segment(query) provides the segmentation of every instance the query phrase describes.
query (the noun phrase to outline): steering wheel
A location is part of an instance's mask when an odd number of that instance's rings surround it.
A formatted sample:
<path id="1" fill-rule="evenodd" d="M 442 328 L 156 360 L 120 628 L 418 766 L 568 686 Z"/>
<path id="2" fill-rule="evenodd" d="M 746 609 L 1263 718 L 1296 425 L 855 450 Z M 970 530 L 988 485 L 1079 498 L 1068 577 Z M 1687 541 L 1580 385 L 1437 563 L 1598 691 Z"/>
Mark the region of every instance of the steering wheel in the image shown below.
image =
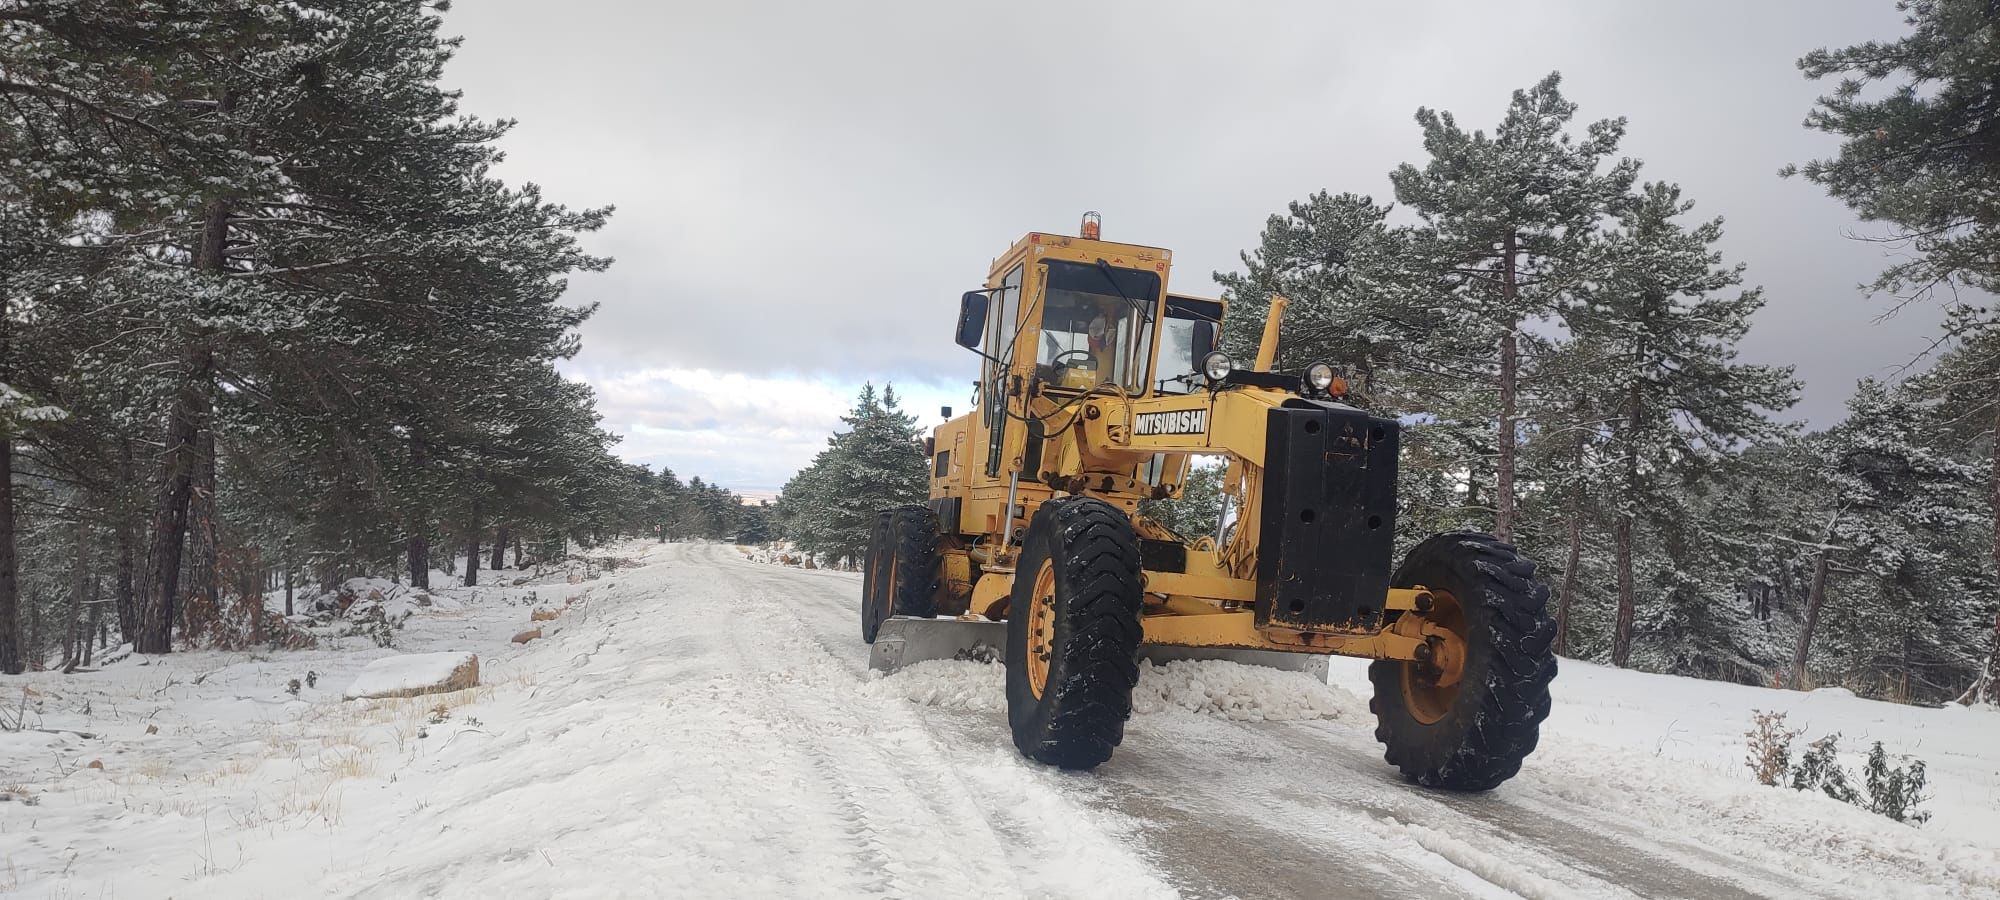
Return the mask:
<path id="1" fill-rule="evenodd" d="M 1051 362 L 1052 368 L 1095 368 L 1095 358 L 1089 350 L 1069 350 L 1058 354 Z"/>

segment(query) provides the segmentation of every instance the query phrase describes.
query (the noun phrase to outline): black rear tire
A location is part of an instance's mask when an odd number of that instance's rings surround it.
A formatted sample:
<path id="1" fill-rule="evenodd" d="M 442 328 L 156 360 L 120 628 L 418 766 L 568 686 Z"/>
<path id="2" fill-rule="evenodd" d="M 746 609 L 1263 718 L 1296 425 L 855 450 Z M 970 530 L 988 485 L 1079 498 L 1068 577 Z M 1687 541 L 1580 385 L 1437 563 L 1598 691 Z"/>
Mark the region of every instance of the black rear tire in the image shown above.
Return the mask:
<path id="1" fill-rule="evenodd" d="M 937 614 L 937 598 L 941 577 L 941 562 L 938 550 L 939 524 L 937 514 L 927 506 L 913 505 L 890 510 L 890 535 L 895 554 L 891 569 L 890 596 L 892 615 L 931 618 Z"/>
<path id="2" fill-rule="evenodd" d="M 881 624 L 890 614 L 890 605 L 887 595 L 888 568 L 893 556 L 889 527 L 893 510 L 885 510 L 878 513 L 871 529 L 868 546 L 863 562 L 863 587 L 861 609 L 861 629 L 864 642 L 871 644 L 875 642 Z"/>
<path id="3" fill-rule="evenodd" d="M 1455 599 L 1465 627 L 1465 661 L 1456 692 L 1431 723 L 1414 713 L 1406 679 L 1416 676 L 1415 663 L 1378 659 L 1368 670 L 1375 691 L 1370 705 L 1378 720 L 1376 735 L 1386 746 L 1385 758 L 1412 781 L 1426 786 L 1465 791 L 1487 791 L 1514 776 L 1538 742 L 1539 726 L 1551 709 L 1549 686 L 1557 667 L 1551 648 L 1555 625 L 1545 612 L 1549 589 L 1535 579 L 1535 563 L 1519 556 L 1512 546 L 1483 533 L 1459 532 L 1433 536 L 1412 549 L 1392 580 L 1395 587 L 1424 586 Z"/>
<path id="4" fill-rule="evenodd" d="M 1138 674 L 1136 659 L 1141 636 L 1141 591 L 1139 544 L 1126 513 L 1094 497 L 1065 497 L 1044 502 L 1029 526 L 1017 566 L 1008 619 L 1007 684 L 1009 723 L 1017 748 L 1029 759 L 1067 769 L 1090 769 L 1106 761 L 1121 740 Z M 1029 651 L 1037 578 L 1046 565 L 1052 577 L 1052 600 L 1046 604 L 1052 636 L 1039 694 L 1031 676 Z"/>
<path id="5" fill-rule="evenodd" d="M 862 627 L 864 642 L 874 643 L 882 622 L 891 616 L 935 617 L 937 610 L 936 596 L 940 582 L 940 561 L 938 551 L 938 518 L 928 506 L 911 505 L 878 512 L 864 560 Z"/>

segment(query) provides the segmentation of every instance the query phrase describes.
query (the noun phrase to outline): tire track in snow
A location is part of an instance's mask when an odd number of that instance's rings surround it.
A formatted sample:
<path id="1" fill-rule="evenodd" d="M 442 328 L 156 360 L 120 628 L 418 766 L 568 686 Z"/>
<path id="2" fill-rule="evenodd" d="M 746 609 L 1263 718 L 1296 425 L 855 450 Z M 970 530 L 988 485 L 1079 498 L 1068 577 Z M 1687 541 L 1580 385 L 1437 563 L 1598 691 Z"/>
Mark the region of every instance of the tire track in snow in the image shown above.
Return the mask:
<path id="1" fill-rule="evenodd" d="M 836 780 L 859 780 L 861 789 L 850 796 L 865 811 L 922 809 L 936 824 L 896 842 L 904 857 L 892 864 L 908 867 L 935 856 L 972 868 L 991 884 L 982 890 L 1018 894 L 1161 896 L 1170 893 L 1115 835 L 1104 833 L 1105 823 L 1070 807 L 1035 778 L 1019 778 L 1023 766 L 1010 754 L 943 747 L 913 707 L 866 692 L 865 657 L 859 666 L 831 650 L 794 607 L 796 587 L 787 580 L 778 590 L 768 590 L 770 569 L 732 566 L 717 557 L 731 548 L 697 547 L 692 555 L 734 577 L 721 580 L 751 584 L 729 603 L 747 623 L 763 626 L 736 631 L 740 658 L 761 661 L 795 679 L 804 690 L 776 697 L 788 714 L 822 725 L 809 735 L 817 745 L 828 745 L 826 758 Z M 798 648 L 803 654 L 779 656 L 775 648 Z M 856 779 L 856 760 L 868 776 Z M 870 827 L 882 817 L 867 812 Z M 1049 830 L 1058 832 L 1059 841 L 1045 838 Z"/>
<path id="2" fill-rule="evenodd" d="M 1373 896 L 1477 896 L 1494 893 L 1440 857 L 1415 864 L 1382 851 L 1381 840 L 1353 841 L 1340 836 L 1366 826 L 1366 816 L 1357 814 L 1336 830 L 1311 817 L 1288 828 L 1273 825 L 1274 808 L 1256 806 L 1246 815 L 1239 801 L 1214 802 L 1232 791 L 1216 789 L 1209 776 L 1232 754 L 1196 755 L 1213 743 L 1173 733 L 1158 747 L 1139 730 L 1128 729 L 1127 749 L 1140 742 L 1152 749 L 1122 751 L 1093 774 L 1060 773 L 1027 763 L 1015 754 L 1002 717 L 923 708 L 922 715 L 948 745 L 961 754 L 986 753 L 1000 758 L 984 770 L 1047 779 L 1068 803 L 1100 814 L 1132 819 L 1147 827 L 1138 837 L 1146 857 L 1182 889 L 1195 895 L 1278 897 Z M 857 581 L 744 561 L 730 551 L 714 562 L 783 587 L 770 593 L 830 657 L 841 655 L 826 646 L 845 637 L 859 648 Z M 1192 723 L 1225 723 L 1190 714 Z M 1178 717 L 1148 716 L 1148 725 Z"/>
<path id="3" fill-rule="evenodd" d="M 1170 715 L 1136 720 L 1120 753 L 1094 776 L 1100 789 L 1075 796 L 1082 805 L 1125 813 L 1153 824 L 1145 837 L 1155 861 L 1190 892 L 1268 896 L 1503 894 L 1539 896 L 1749 897 L 1848 894 L 1836 885 L 1799 886 L 1799 876 L 1727 857 L 1669 835 L 1655 835 L 1583 814 L 1570 821 L 1548 814 L 1541 792 L 1529 790 L 1525 778 L 1486 796 L 1439 795 L 1408 786 L 1384 768 L 1371 735 L 1344 723 L 1243 723 Z M 767 571 L 788 586 L 792 610 L 826 653 L 852 629 L 858 582 L 727 558 L 716 561 Z M 963 742 L 1008 746 L 1004 723 L 958 711 L 928 710 L 925 717 Z M 1286 788 L 1257 772 L 1293 771 L 1306 760 L 1315 771 Z"/>

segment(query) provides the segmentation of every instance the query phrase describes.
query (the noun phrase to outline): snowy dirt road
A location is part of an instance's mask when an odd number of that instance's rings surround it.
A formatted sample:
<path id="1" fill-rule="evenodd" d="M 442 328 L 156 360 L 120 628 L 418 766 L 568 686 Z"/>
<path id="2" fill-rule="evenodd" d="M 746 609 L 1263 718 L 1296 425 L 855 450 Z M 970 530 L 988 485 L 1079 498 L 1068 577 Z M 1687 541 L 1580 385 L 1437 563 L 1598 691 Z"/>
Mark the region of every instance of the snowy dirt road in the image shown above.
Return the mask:
<path id="1" fill-rule="evenodd" d="M 1575 775 L 1531 762 L 1524 776 L 1487 795 L 1454 795 L 1408 786 L 1383 762 L 1364 700 L 1347 695 L 1340 717 L 1252 723 L 1174 709 L 1135 717 L 1116 756 L 1093 773 L 1066 775 L 1015 758 L 998 704 L 1001 674 L 996 667 L 954 663 L 987 672 L 992 702 L 955 703 L 915 710 L 922 758 L 875 760 L 903 772 L 911 790 L 955 782 L 978 805 L 988 834 L 999 837 L 1013 873 L 987 887 L 1075 895 L 1075 885 L 1039 883 L 1035 874 L 1056 870 L 1057 848 L 1033 849 L 1040 839 L 1069 845 L 1087 828 L 1167 889 L 1191 896 L 1293 897 L 1604 896 L 1681 897 L 1882 896 L 1882 885 L 1846 878 L 1836 860 L 1790 867 L 1730 854 L 1704 838 L 1704 816 L 1648 822 L 1547 785 Z M 852 577 L 741 563 L 729 547 L 692 547 L 686 552 L 714 574 L 716 591 L 812 638 L 786 661 L 824 667 L 820 657 L 834 661 L 865 697 L 867 647 L 857 639 L 857 582 Z M 861 800 L 862 823 L 905 822 L 912 809 L 891 794 Z M 1111 884 L 1108 873 L 1090 875 L 1084 894 L 1099 895 Z M 947 835 L 956 823 L 937 819 L 922 830 Z M 1937 896 L 1952 896 L 1968 885 L 1936 884 Z M 1014 797 L 1032 797 L 1028 811 L 1007 804 Z M 1058 809 L 1063 825 L 1050 829 L 1046 817 Z M 1736 831 L 1720 844 L 1738 843 L 1747 836 Z M 1930 890 L 1907 883 L 1900 888 L 1922 895 Z M 1095 869 L 1109 862 L 1101 857 L 1082 863 Z M 882 680 L 878 694 L 905 674 Z M 1147 893 L 1135 879 L 1129 894 Z"/>
<path id="2" fill-rule="evenodd" d="M 250 755 L 233 761 L 210 754 L 160 777 L 113 777 L 170 734 L 139 734 L 144 722 L 113 726 L 111 773 L 67 768 L 31 785 L 40 805 L 0 804 L 0 894 L 9 870 L 28 896 L 1015 897 L 2000 897 L 2000 849 L 1977 796 L 1919 830 L 1823 798 L 1753 784 L 1740 769 L 1697 765 L 1625 739 L 1606 705 L 1578 719 L 1558 677 L 1558 714 L 1590 739 L 1549 736 L 1519 777 L 1487 795 L 1449 795 L 1405 785 L 1380 758 L 1355 667 L 1337 668 L 1330 687 L 1298 675 L 1215 663 L 1146 672 L 1123 747 L 1095 773 L 1064 773 L 1025 762 L 1005 733 L 1001 667 L 969 662 L 927 663 L 886 678 L 869 672 L 858 626 L 858 577 L 754 563 L 730 545 L 631 544 L 617 551 L 641 564 L 564 591 L 579 598 L 540 641 L 506 644 L 526 610 L 493 602 L 406 638 L 411 650 L 478 649 L 488 684 L 441 722 L 402 721 L 391 701 L 292 700 L 248 674 L 214 701 L 272 709 L 250 739 L 224 738 L 197 696 L 184 701 L 191 735 Z M 1933 754 L 1961 797 L 1993 768 L 1983 719 L 1950 727 L 1970 749 Z M 268 746 L 323 746 L 332 722 L 373 764 L 346 772 L 322 772 L 323 750 L 257 761 Z M 1571 685 L 1636 677 L 1654 696 L 1621 687 L 1636 710 L 1669 700 L 1668 679 L 1576 666 Z M 317 795 L 307 814 L 269 796 L 307 769 Z"/>

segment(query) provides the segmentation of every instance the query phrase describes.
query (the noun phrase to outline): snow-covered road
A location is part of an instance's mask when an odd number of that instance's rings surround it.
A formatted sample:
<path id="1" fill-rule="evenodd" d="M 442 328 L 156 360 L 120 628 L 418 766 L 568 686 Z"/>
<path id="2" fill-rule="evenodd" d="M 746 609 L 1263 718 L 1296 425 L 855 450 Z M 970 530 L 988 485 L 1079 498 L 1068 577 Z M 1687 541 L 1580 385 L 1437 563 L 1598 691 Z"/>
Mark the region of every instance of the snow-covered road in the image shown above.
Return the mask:
<path id="1" fill-rule="evenodd" d="M 1014 756 L 1002 712 L 988 704 L 955 702 L 916 711 L 924 750 L 904 771 L 938 762 L 937 776 L 971 786 L 974 799 L 1033 797 L 1034 817 L 1021 823 L 1007 807 L 986 806 L 986 817 L 1002 834 L 1047 833 L 1046 818 L 1059 808 L 1064 844 L 1078 843 L 1082 828 L 1110 838 L 1120 850 L 1118 868 L 1137 868 L 1185 895 L 1254 897 L 1637 896 L 1653 897 L 1882 896 L 1876 884 L 1856 884 L 1836 869 L 1799 871 L 1716 850 L 1694 819 L 1652 825 L 1546 785 L 1574 774 L 1531 763 L 1524 776 L 1487 795 L 1456 795 L 1407 786 L 1382 760 L 1363 701 L 1348 697 L 1340 718 L 1253 723 L 1175 710 L 1135 717 L 1114 759 L 1091 774 L 1055 773 Z M 830 658 L 865 697 L 867 649 L 857 638 L 858 583 L 853 577 L 744 563 L 730 547 L 692 546 L 685 552 L 713 573 L 719 594 L 752 609 L 777 632 L 797 629 L 812 638 L 782 657 L 783 665 L 820 667 Z M 1010 845 L 1012 880 L 991 883 L 988 890 L 1099 896 L 1113 883 L 1106 856 L 1079 861 L 1093 887 L 1080 892 L 1033 876 L 1070 867 L 1053 849 Z M 990 695 L 997 705 L 1002 674 L 994 667 L 954 663 L 963 669 L 989 669 Z M 894 823 L 907 807 L 892 802 L 869 820 Z"/>
<path id="2" fill-rule="evenodd" d="M 620 550 L 643 564 L 565 591 L 583 596 L 538 642 L 505 644 L 526 610 L 503 607 L 410 627 L 407 649 L 477 649 L 489 688 L 435 725 L 400 723 L 392 701 L 286 700 L 280 685 L 244 675 L 226 693 L 279 711 L 252 726 L 205 719 L 190 729 L 209 748 L 324 747 L 337 724 L 343 745 L 373 749 L 375 764 L 320 778 L 325 749 L 265 761 L 213 758 L 211 772 L 155 772 L 171 802 L 137 802 L 133 759 L 32 784 L 40 805 L 0 804 L 0 885 L 65 896 L 329 896 L 1482 897 L 2000 896 L 2000 846 L 1976 797 L 1922 829 L 1890 822 L 1822 797 L 1758 786 L 1734 770 L 1677 760 L 1646 736 L 1598 735 L 1619 711 L 1567 699 L 1562 686 L 1638 678 L 1658 695 L 1630 697 L 1632 708 L 1673 700 L 1671 680 L 1578 666 L 1558 679 L 1557 718 L 1583 738 L 1552 731 L 1519 777 L 1487 795 L 1448 795 L 1405 785 L 1380 758 L 1354 666 L 1336 667 L 1331 688 L 1298 675 L 1220 665 L 1148 672 L 1123 747 L 1095 773 L 1064 773 L 1025 762 L 1005 734 L 999 666 L 932 662 L 886 678 L 868 672 L 858 629 L 856 576 L 757 564 L 729 545 L 630 545 Z M 1994 723 L 1967 718 L 1967 750 L 1936 760 L 1962 795 L 1999 767 L 1977 742 Z M 137 721 L 99 728 L 120 753 L 163 753 Z M 266 802 L 306 769 L 317 774 L 318 804 Z M 1741 731 L 1739 711 L 1709 706 L 1722 731 Z"/>

